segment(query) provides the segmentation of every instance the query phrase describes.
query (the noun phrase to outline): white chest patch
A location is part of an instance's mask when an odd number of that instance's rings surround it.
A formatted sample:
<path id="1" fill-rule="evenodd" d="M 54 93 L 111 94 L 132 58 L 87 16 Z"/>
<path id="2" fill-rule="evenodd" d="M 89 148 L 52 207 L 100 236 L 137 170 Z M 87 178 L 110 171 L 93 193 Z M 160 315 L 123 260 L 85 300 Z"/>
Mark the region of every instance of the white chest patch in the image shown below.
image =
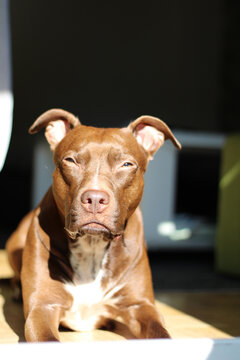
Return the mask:
<path id="1" fill-rule="evenodd" d="M 103 306 L 104 294 L 101 288 L 101 269 L 96 279 L 96 280 L 86 284 L 78 285 L 66 284 L 65 287 L 68 292 L 72 295 L 73 299 L 73 303 L 71 309 L 65 313 L 64 319 L 62 320 L 62 324 L 74 330 L 79 331 L 89 331 L 94 329 L 99 319 L 100 315 L 104 315 L 104 308 Z"/>
<path id="2" fill-rule="evenodd" d="M 103 240 L 102 236 L 94 236 L 86 235 L 78 239 L 78 240 L 71 249 L 70 262 L 75 273 L 74 278 L 74 284 L 70 283 L 66 284 L 65 288 L 73 297 L 72 308 L 65 312 L 64 318 L 62 319 L 61 324 L 74 330 L 79 331 L 89 331 L 94 329 L 100 317 L 106 315 L 106 311 L 104 305 L 109 297 L 106 292 L 102 287 L 102 281 L 104 274 L 104 263 L 106 260 L 106 252 L 107 242 Z"/>

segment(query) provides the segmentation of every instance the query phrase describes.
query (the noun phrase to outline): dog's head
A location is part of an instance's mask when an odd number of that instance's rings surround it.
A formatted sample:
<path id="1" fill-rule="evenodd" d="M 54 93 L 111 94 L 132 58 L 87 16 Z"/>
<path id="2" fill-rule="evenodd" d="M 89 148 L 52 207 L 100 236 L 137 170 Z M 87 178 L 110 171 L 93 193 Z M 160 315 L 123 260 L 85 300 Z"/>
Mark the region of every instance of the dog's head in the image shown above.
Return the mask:
<path id="1" fill-rule="evenodd" d="M 94 234 L 102 234 L 107 238 L 114 238 L 122 234 L 129 218 L 139 204 L 142 196 L 144 183 L 143 176 L 146 170 L 148 162 L 163 144 L 165 140 L 170 139 L 177 148 L 182 148 L 179 143 L 165 123 L 159 119 L 149 116 L 142 116 L 131 123 L 125 128 L 98 128 L 81 125 L 78 119 L 73 114 L 60 109 L 52 109 L 41 115 L 34 123 L 28 131 L 34 133 L 45 127 L 45 135 L 54 154 L 54 159 L 56 167 L 53 176 L 53 194 L 58 208 L 65 221 L 65 227 L 70 237 L 75 237 L 85 233 Z"/>

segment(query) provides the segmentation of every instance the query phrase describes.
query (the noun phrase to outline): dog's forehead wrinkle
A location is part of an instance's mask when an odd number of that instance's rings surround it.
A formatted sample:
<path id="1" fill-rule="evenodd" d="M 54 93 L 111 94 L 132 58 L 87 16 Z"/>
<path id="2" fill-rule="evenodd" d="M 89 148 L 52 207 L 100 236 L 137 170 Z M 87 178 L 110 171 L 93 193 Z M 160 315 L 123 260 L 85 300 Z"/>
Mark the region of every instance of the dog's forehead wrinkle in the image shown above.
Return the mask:
<path id="1" fill-rule="evenodd" d="M 107 148 L 109 152 L 112 149 L 123 151 L 127 153 L 133 148 L 137 150 L 138 145 L 134 137 L 131 133 L 124 131 L 124 128 L 96 128 L 89 126 L 81 125 L 72 130 L 72 137 L 69 133 L 62 142 L 62 146 L 66 144 L 68 149 L 70 148 L 77 154 L 82 155 L 86 155 L 87 151 L 88 151 L 92 154 L 97 148 L 99 152 L 104 149 L 105 153 Z M 69 147 L 69 140 L 71 140 L 71 143 Z"/>
<path id="2" fill-rule="evenodd" d="M 124 141 L 125 138 L 129 136 L 130 135 L 123 130 L 125 129 L 119 128 L 108 128 L 94 127 L 82 125 L 80 126 L 75 128 L 72 132 L 71 138 L 75 138 L 73 139 L 78 140 L 74 142 L 84 143 L 95 142 L 97 143 L 108 142 Z"/>

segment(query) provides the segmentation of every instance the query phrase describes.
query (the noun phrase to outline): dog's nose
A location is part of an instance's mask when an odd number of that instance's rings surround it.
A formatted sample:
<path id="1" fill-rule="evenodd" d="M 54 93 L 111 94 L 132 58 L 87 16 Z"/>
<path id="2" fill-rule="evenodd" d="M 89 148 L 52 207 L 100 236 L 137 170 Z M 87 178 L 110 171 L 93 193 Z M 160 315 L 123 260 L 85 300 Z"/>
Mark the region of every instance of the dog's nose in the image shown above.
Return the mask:
<path id="1" fill-rule="evenodd" d="M 94 214 L 103 212 L 108 205 L 110 200 L 110 198 L 107 192 L 103 191 L 95 190 L 86 190 L 81 196 L 81 201 L 82 205 L 85 209 L 85 210 Z"/>

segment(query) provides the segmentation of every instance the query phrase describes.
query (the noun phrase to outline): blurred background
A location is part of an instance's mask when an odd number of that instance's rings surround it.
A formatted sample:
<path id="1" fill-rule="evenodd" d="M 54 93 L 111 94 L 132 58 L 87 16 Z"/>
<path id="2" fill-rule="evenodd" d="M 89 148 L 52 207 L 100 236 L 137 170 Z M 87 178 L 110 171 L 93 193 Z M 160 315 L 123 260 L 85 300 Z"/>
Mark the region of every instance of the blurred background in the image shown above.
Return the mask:
<path id="1" fill-rule="evenodd" d="M 232 0 L 220 0 L 110 1 L 16 0 L 1 0 L 1 6 L 8 11 L 2 22 L 8 19 L 8 36 L 0 51 L 5 51 L 10 44 L 9 60 L 10 82 L 14 100 L 12 136 L 5 164 L 0 174 L 1 207 L 0 226 L 0 243 L 3 248 L 8 236 L 13 230 L 23 215 L 35 205 L 51 178 L 51 155 L 45 144 L 43 133 L 32 136 L 28 135 L 28 128 L 41 113 L 53 107 L 63 108 L 77 115 L 83 124 L 108 127 L 122 127 L 143 113 L 159 117 L 169 125 L 183 146 L 183 150 L 178 152 L 167 142 L 151 164 L 146 179 L 146 187 L 142 206 L 144 214 L 146 234 L 153 268 L 159 264 L 162 268 L 156 267 L 154 282 L 158 287 L 240 287 L 238 278 L 224 278 L 215 273 L 216 255 L 220 251 L 216 241 L 219 217 L 223 217 L 219 200 L 223 152 L 228 137 L 240 131 L 240 109 L 239 105 L 240 85 L 239 59 L 240 55 L 239 43 L 240 25 L 239 18 L 240 2 Z M 239 251 L 234 270 L 218 267 L 219 271 L 235 276 L 240 274 L 240 247 L 240 231 L 236 220 L 234 240 Z M 194 279 L 189 277 L 195 265 L 200 275 Z M 234 208 L 234 216 L 240 215 L 239 206 Z M 225 252 L 226 243 L 221 249 L 221 254 Z M 239 180 L 238 167 L 235 173 Z M 7 76 L 5 67 L 3 76 Z M 237 250 L 233 245 L 233 254 Z"/>

